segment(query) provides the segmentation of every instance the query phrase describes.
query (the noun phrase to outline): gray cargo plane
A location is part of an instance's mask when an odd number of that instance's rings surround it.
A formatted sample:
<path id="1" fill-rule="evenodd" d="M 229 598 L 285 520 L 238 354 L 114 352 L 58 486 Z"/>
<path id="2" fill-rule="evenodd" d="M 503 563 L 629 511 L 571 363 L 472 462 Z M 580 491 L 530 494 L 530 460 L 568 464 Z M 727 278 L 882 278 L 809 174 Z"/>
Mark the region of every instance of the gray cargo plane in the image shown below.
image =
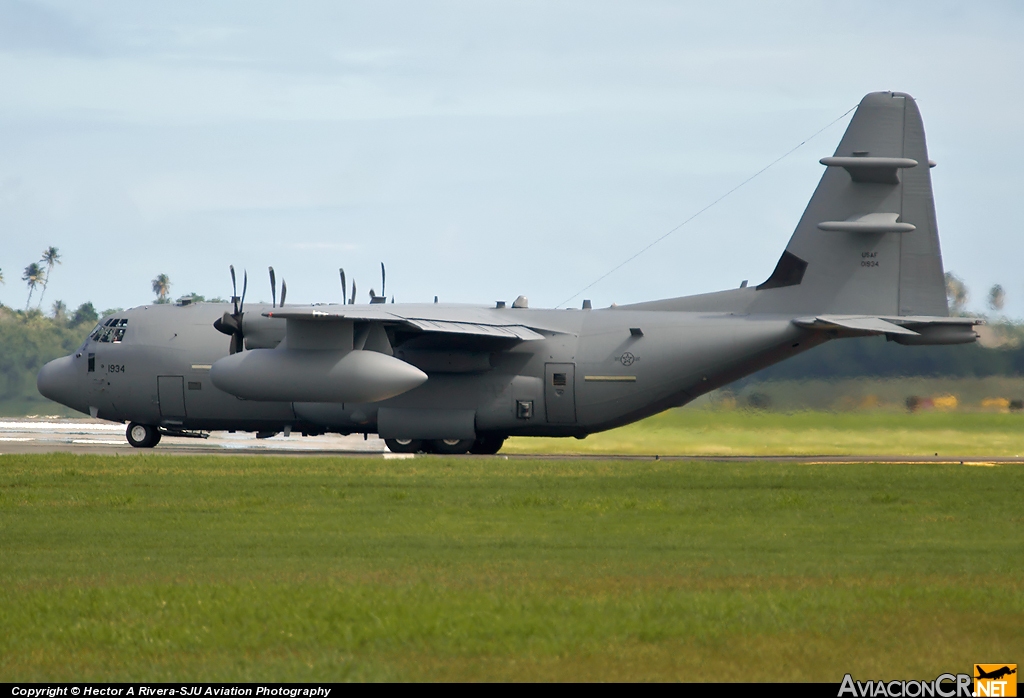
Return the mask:
<path id="1" fill-rule="evenodd" d="M 230 304 L 143 305 L 104 319 L 76 353 L 47 363 L 36 381 L 42 395 L 94 417 L 127 423 L 127 441 L 139 448 L 155 447 L 162 434 L 201 437 L 214 430 L 243 430 L 269 434 L 378 433 L 394 452 L 496 453 L 509 435 L 585 437 L 685 404 L 703 394 L 832 339 L 878 335 L 904 345 L 973 343 L 977 319 L 948 316 L 925 136 L 917 104 L 907 93 L 882 92 L 865 95 L 834 155 L 822 159 L 824 174 L 774 271 L 762 284 L 713 293 L 599 309 L 530 309 L 524 297 L 507 305 L 383 304 L 383 294 L 364 304 L 352 303 L 291 306 L 274 303 L 244 307 L 245 291 Z"/>

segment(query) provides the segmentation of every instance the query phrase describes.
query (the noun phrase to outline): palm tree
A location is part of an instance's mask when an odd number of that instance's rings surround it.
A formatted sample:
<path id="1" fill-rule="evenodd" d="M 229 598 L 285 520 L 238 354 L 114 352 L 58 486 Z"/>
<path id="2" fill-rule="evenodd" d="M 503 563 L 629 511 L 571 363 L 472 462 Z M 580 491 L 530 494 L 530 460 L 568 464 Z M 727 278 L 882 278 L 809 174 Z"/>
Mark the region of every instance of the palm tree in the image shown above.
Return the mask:
<path id="1" fill-rule="evenodd" d="M 157 296 L 156 303 L 166 303 L 170 290 L 171 283 L 168 276 L 165 274 L 158 274 L 152 281 L 152 290 Z"/>
<path id="2" fill-rule="evenodd" d="M 52 306 L 52 315 L 55 320 L 62 321 L 67 320 L 67 306 L 62 300 L 56 300 Z"/>
<path id="3" fill-rule="evenodd" d="M 989 292 L 988 301 L 989 307 L 994 311 L 1000 311 L 1003 309 L 1005 302 L 1005 292 L 1003 288 L 1000 284 L 994 284 Z"/>
<path id="4" fill-rule="evenodd" d="M 45 277 L 43 281 L 43 288 L 37 306 L 41 308 L 41 306 L 50 277 L 54 265 L 61 263 L 61 256 L 57 247 L 49 246 L 43 253 L 40 261 L 47 265 L 47 269 Z"/>
<path id="5" fill-rule="evenodd" d="M 24 269 L 23 279 L 27 284 L 29 288 L 29 294 L 26 306 L 26 310 L 28 310 L 33 292 L 37 286 L 45 281 L 46 273 L 38 263 L 33 262 Z"/>

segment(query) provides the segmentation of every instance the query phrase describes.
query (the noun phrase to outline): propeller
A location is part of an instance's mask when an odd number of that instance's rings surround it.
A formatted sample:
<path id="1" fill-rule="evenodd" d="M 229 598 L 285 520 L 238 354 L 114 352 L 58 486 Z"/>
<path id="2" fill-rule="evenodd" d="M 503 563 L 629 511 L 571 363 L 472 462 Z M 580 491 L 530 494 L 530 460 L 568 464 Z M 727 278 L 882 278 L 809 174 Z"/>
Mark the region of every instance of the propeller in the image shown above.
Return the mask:
<path id="1" fill-rule="evenodd" d="M 343 268 L 339 268 L 340 279 L 342 290 L 342 296 L 343 306 L 347 301 L 346 295 L 347 291 L 346 277 Z"/>
<path id="2" fill-rule="evenodd" d="M 243 290 L 240 298 L 237 294 L 236 274 L 232 264 L 229 268 L 232 281 L 233 293 L 232 297 L 233 313 L 226 313 L 212 324 L 221 333 L 231 336 L 230 353 L 233 354 L 243 350 L 244 346 L 243 342 L 244 338 L 242 324 L 244 301 L 247 288 L 247 272 L 243 271 Z"/>
<path id="3" fill-rule="evenodd" d="M 356 298 L 356 282 L 353 278 L 352 289 L 351 298 L 348 304 L 355 304 Z"/>
<path id="4" fill-rule="evenodd" d="M 276 279 L 274 270 L 272 266 L 269 267 L 269 273 L 271 285 L 273 307 L 277 308 L 276 307 Z"/>
<path id="5" fill-rule="evenodd" d="M 373 304 L 385 303 L 387 299 L 385 290 L 386 286 L 386 272 L 384 263 L 382 261 L 381 266 L 381 291 L 380 295 L 376 294 L 374 290 L 370 289 L 369 296 L 370 294 L 370 303 Z"/>
<path id="6" fill-rule="evenodd" d="M 285 304 L 287 289 L 286 281 L 282 279 L 281 299 L 280 306 L 282 308 Z"/>

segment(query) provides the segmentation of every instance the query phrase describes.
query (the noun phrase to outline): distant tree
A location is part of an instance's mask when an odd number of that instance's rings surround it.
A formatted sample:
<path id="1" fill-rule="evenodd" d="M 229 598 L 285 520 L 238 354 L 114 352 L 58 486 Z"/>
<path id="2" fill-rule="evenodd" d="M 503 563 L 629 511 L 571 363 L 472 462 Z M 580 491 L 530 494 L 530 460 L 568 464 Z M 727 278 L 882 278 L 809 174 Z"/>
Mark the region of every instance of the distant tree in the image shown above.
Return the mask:
<path id="1" fill-rule="evenodd" d="M 87 302 L 80 305 L 72 316 L 70 324 L 76 326 L 83 324 L 87 324 L 91 325 L 99 320 L 99 316 L 91 302 Z"/>
<path id="2" fill-rule="evenodd" d="M 1003 309 L 1005 302 L 1005 292 L 1003 288 L 1000 284 L 996 284 L 991 287 L 988 296 L 988 306 L 994 311 L 1000 311 Z"/>
<path id="3" fill-rule="evenodd" d="M 4 284 L 5 282 L 2 269 L 0 269 L 0 284 Z"/>
<path id="4" fill-rule="evenodd" d="M 171 283 L 168 276 L 165 274 L 158 274 L 152 281 L 152 291 L 157 295 L 156 303 L 167 303 L 170 290 Z"/>
<path id="5" fill-rule="evenodd" d="M 63 322 L 67 320 L 67 306 L 62 300 L 56 300 L 52 306 L 52 317 L 59 322 Z"/>
<path id="6" fill-rule="evenodd" d="M 53 266 L 61 263 L 61 257 L 58 248 L 52 246 L 45 249 L 39 262 L 45 263 L 47 268 L 45 277 L 43 281 L 43 288 L 39 297 L 38 306 L 41 308 L 42 303 L 50 278 Z"/>
<path id="7" fill-rule="evenodd" d="M 27 284 L 29 288 L 29 294 L 26 306 L 27 311 L 34 291 L 38 285 L 44 282 L 45 278 L 45 273 L 38 263 L 33 262 L 24 269 L 23 279 Z"/>
<path id="8" fill-rule="evenodd" d="M 967 303 L 969 298 L 969 292 L 967 286 L 961 279 L 951 272 L 946 272 L 944 277 L 946 290 L 947 300 L 950 312 L 954 315 L 961 315 L 965 312 Z"/>

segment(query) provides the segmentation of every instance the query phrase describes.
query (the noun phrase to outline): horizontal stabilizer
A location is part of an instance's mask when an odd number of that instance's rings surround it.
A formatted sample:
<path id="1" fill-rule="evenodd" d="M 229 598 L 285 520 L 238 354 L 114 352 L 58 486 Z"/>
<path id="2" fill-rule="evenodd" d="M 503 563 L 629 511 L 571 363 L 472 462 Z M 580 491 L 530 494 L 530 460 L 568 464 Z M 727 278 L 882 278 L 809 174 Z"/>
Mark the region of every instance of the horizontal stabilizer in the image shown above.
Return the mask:
<path id="1" fill-rule="evenodd" d="M 885 335 L 889 339 L 898 343 L 908 345 L 943 345 L 973 343 L 978 336 L 972 328 L 976 325 L 984 324 L 984 320 L 978 318 L 929 316 L 883 316 L 879 317 L 844 315 L 821 315 L 823 316 L 798 318 L 793 320 L 794 324 L 808 329 L 827 331 L 841 331 L 845 334 L 855 336 Z"/>
<path id="2" fill-rule="evenodd" d="M 905 328 L 877 317 L 836 316 L 826 315 L 813 318 L 799 318 L 793 321 L 799 326 L 814 329 L 840 329 L 853 330 L 867 335 L 884 334 L 898 334 L 915 336 L 920 333 Z"/>

